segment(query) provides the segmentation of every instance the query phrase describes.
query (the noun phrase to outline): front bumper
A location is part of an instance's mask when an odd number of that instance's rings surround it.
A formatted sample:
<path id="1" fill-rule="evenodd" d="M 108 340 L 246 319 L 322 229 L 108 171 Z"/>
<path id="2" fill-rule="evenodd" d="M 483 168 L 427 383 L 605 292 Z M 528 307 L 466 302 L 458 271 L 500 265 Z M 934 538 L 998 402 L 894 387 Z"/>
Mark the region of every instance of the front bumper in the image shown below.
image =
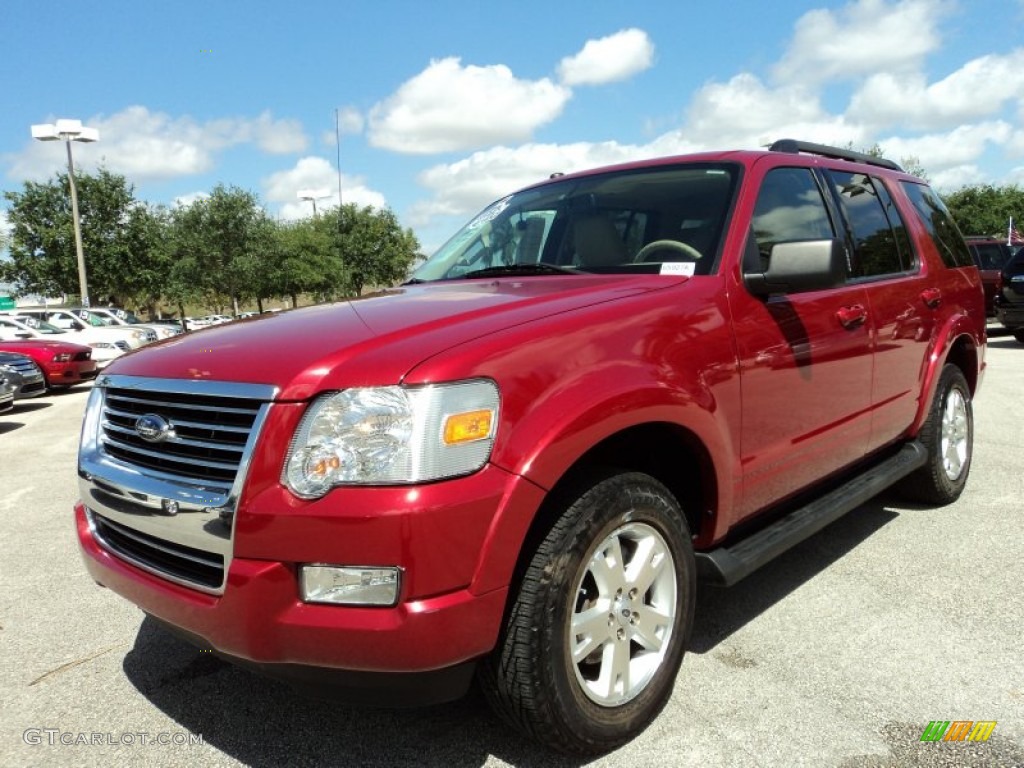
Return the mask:
<path id="1" fill-rule="evenodd" d="M 66 387 L 95 379 L 98 373 L 98 364 L 90 359 L 88 362 L 74 361 L 61 363 L 51 362 L 45 370 L 49 387 Z"/>
<path id="2" fill-rule="evenodd" d="M 300 505 L 279 486 L 267 488 L 239 510 L 234 543 L 222 594 L 210 594 L 171 581 L 130 563 L 108 550 L 97 536 L 90 514 L 80 502 L 75 508 L 77 532 L 87 570 L 96 582 L 115 591 L 196 644 L 237 663 L 295 682 L 329 680 L 331 692 L 362 691 L 359 701 L 394 704 L 416 704 L 457 698 L 469 683 L 475 661 L 492 650 L 499 634 L 511 576 L 521 539 L 544 493 L 529 482 L 491 466 L 473 476 L 415 488 L 361 488 Z M 298 565 L 310 561 L 354 565 L 396 565 L 404 569 L 400 601 L 395 607 L 361 607 L 304 603 L 299 598 Z"/>
<path id="3" fill-rule="evenodd" d="M 1018 304 L 1007 304 L 1003 303 L 996 306 L 996 317 L 1003 326 L 1010 330 L 1016 330 L 1024 327 L 1024 303 Z"/>

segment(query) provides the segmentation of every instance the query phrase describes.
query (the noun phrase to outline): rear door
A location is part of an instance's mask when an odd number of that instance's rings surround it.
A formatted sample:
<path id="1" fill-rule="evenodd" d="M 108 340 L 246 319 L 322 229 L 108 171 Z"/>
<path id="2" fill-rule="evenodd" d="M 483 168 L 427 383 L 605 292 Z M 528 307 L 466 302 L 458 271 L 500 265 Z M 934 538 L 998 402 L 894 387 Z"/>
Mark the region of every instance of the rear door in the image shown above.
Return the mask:
<path id="1" fill-rule="evenodd" d="M 751 295 L 742 286 L 731 292 L 730 299 L 741 376 L 742 402 L 741 472 L 743 480 L 743 498 L 738 517 L 745 517 L 860 459 L 867 448 L 870 430 L 870 398 L 872 375 L 872 343 L 866 288 L 854 282 L 834 289 L 774 295 L 765 300 Z M 751 221 L 751 235 L 763 261 L 771 259 L 774 245 L 784 242 L 825 240 L 843 236 L 820 176 L 810 168 L 781 166 L 769 169 L 762 177 Z"/>
<path id="2" fill-rule="evenodd" d="M 841 211 L 851 249 L 848 280 L 866 290 L 875 359 L 871 379 L 871 400 L 872 410 L 870 448 L 875 449 L 900 438 L 912 424 L 918 408 L 926 360 L 936 328 L 936 314 L 942 306 L 942 290 L 936 276 L 927 269 L 912 247 L 906 225 L 883 179 L 865 173 L 831 169 L 824 173 Z"/>

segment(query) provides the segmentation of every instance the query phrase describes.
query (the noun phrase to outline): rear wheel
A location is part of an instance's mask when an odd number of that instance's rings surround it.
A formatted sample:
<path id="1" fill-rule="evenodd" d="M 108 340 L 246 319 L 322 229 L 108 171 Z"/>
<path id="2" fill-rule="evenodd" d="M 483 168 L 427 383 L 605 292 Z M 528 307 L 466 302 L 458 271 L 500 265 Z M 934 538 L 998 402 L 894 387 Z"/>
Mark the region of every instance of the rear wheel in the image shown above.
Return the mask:
<path id="1" fill-rule="evenodd" d="M 928 452 L 928 459 L 925 465 L 906 478 L 901 488 L 905 496 L 911 500 L 940 505 L 951 503 L 959 497 L 966 483 L 973 451 L 973 414 L 970 391 L 962 370 L 948 363 L 942 372 L 928 418 L 919 435 L 919 440 Z"/>
<path id="2" fill-rule="evenodd" d="M 499 646 L 480 672 L 484 689 L 496 711 L 514 726 L 547 746 L 569 753 L 592 754 L 611 750 L 638 735 L 662 709 L 670 696 L 692 625 L 695 581 L 694 556 L 685 517 L 670 491 L 651 477 L 637 473 L 626 473 L 603 478 L 572 498 L 559 519 L 534 553 L 512 604 Z"/>
<path id="3" fill-rule="evenodd" d="M 1021 343 L 1024 343 L 1024 329 L 1019 329 L 1011 332 L 1016 340 Z"/>

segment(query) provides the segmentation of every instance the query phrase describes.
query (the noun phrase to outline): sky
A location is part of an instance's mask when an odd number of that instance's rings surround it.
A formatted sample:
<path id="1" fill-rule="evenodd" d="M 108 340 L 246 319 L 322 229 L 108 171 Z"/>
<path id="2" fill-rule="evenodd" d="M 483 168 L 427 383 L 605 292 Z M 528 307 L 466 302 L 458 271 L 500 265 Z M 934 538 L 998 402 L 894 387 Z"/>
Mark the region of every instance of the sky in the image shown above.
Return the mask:
<path id="1" fill-rule="evenodd" d="M 940 193 L 971 184 L 1024 184 L 1024 0 L 801 0 L 696 2 L 692 0 L 460 2 L 214 0 L 162 2 L 1 0 L 0 16 L 0 192 L 23 190 L 25 181 L 44 181 L 67 169 L 63 145 L 32 140 L 29 126 L 69 117 L 99 131 L 98 143 L 72 145 L 76 169 L 106 168 L 127 178 L 139 200 L 167 206 L 186 204 L 221 184 L 254 191 L 271 215 L 285 221 L 312 215 L 312 203 L 297 193 L 314 189 L 320 211 L 337 205 L 340 185 L 342 202 L 391 208 L 428 254 L 489 201 L 556 173 L 691 151 L 761 147 L 783 137 L 864 149 L 877 144 L 894 160 L 916 159 Z M 0 198 L 0 228 L 8 227 L 7 202 Z"/>

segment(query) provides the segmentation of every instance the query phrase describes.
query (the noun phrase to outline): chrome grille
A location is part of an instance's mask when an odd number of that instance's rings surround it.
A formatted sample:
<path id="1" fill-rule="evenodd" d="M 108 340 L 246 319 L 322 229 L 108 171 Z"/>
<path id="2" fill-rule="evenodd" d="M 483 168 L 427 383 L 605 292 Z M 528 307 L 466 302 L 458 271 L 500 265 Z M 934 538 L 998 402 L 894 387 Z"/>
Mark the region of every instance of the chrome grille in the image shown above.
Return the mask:
<path id="1" fill-rule="evenodd" d="M 149 571 L 172 577 L 176 582 L 200 585 L 210 589 L 219 588 L 223 582 L 225 561 L 223 556 L 171 542 L 146 534 L 93 513 L 89 516 L 94 533 L 106 549 Z"/>
<path id="2" fill-rule="evenodd" d="M 34 378 L 40 374 L 40 370 L 31 358 L 20 354 L 11 354 L 0 357 L 0 364 L 10 368 L 23 376 Z"/>
<path id="3" fill-rule="evenodd" d="M 260 404 L 229 397 L 122 389 L 110 387 L 106 391 L 101 423 L 103 451 L 117 460 L 170 477 L 180 477 L 189 481 L 229 488 L 235 479 L 248 438 L 259 411 Z M 163 442 L 155 443 L 145 441 L 136 430 L 136 422 L 145 415 L 158 415 L 172 426 L 171 434 Z"/>
<path id="4" fill-rule="evenodd" d="M 232 558 L 235 512 L 255 446 L 278 391 L 272 385 L 155 378 L 102 374 L 93 388 L 84 418 L 78 468 L 80 491 L 97 542 L 114 555 L 167 580 L 212 594 L 222 594 Z"/>

